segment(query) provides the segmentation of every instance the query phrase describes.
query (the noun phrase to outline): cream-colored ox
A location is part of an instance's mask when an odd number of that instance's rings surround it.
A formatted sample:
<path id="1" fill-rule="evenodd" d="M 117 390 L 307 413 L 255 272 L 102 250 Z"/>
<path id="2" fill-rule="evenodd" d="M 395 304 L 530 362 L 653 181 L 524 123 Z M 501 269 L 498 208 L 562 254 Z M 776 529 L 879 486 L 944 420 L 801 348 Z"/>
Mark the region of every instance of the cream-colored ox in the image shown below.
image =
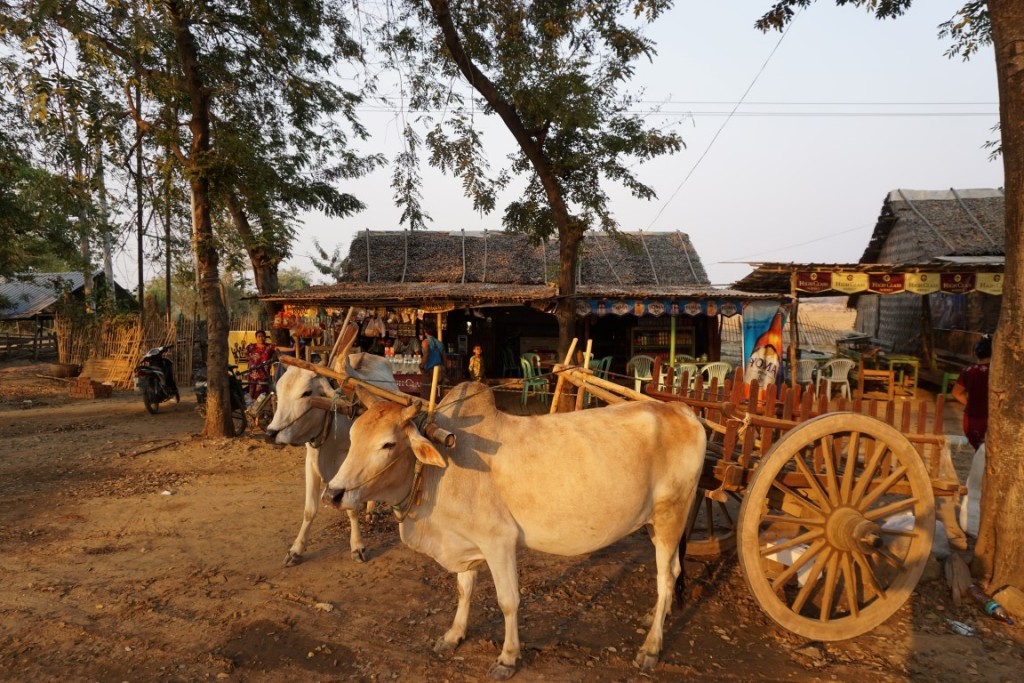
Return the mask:
<path id="1" fill-rule="evenodd" d="M 299 532 L 285 559 L 285 566 L 301 563 L 311 524 L 316 515 L 324 485 L 338 472 L 349 450 L 349 429 L 352 423 L 343 400 L 338 412 L 332 415 L 324 410 L 310 406 L 310 397 L 333 397 L 333 389 L 327 379 L 310 371 L 291 365 L 276 384 L 278 405 L 272 421 L 267 428 L 267 440 L 272 443 L 294 445 L 306 444 L 305 473 L 305 501 L 303 519 Z M 391 369 L 384 357 L 363 353 L 349 355 L 344 370 L 348 375 L 394 391 L 399 391 Z M 350 550 L 352 558 L 361 562 L 366 561 L 365 548 L 360 531 L 357 512 L 351 509 L 347 511 L 350 524 Z M 334 369 L 341 372 L 340 362 L 336 361 Z"/>
<path id="2" fill-rule="evenodd" d="M 452 650 L 464 639 L 477 570 L 486 562 L 492 574 L 505 625 L 503 650 L 489 673 L 500 681 L 514 675 L 519 657 L 517 545 L 566 557 L 602 549 L 646 524 L 656 550 L 658 596 L 652 614 L 652 626 L 635 662 L 647 671 L 657 663 L 663 642 L 663 629 L 681 569 L 678 548 L 691 510 L 704 460 L 706 438 L 703 428 L 689 408 L 679 403 L 640 401 L 569 413 L 522 417 L 498 412 L 489 388 L 468 382 L 453 389 L 437 407 L 436 424 L 457 434 L 457 445 L 443 454 L 418 431 L 414 407 L 406 408 L 359 391 L 359 398 L 369 409 L 353 422 L 349 455 L 323 496 L 332 503 L 352 510 L 369 500 L 391 503 L 404 517 L 400 525 L 401 540 L 458 574 L 458 605 L 452 625 L 435 646 L 436 651 Z"/>

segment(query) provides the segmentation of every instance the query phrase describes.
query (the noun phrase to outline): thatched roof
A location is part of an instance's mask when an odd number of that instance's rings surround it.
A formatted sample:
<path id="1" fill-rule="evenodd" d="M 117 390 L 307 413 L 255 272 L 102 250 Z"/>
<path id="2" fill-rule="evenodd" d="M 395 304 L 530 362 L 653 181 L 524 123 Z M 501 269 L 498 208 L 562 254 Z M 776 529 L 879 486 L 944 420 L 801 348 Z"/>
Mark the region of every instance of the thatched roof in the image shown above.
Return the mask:
<path id="1" fill-rule="evenodd" d="M 526 236 L 499 232 L 367 231 L 358 235 L 351 243 L 344 282 L 372 284 L 412 282 L 539 285 L 557 282 L 559 262 L 557 245 L 546 244 L 532 245 Z M 615 235 L 589 231 L 583 239 L 577 285 L 599 286 L 666 285 L 708 285 L 708 277 L 688 237 L 682 233 L 622 233 Z"/>
<path id="2" fill-rule="evenodd" d="M 557 246 L 549 244 L 532 245 L 526 236 L 500 232 L 364 231 L 353 240 L 346 263 L 346 276 L 337 284 L 316 286 L 297 292 L 282 292 L 260 298 L 288 303 L 328 305 L 347 304 L 379 305 L 458 305 L 519 304 L 549 300 L 558 296 L 557 285 L 559 262 Z M 664 233 L 637 232 L 613 234 L 588 232 L 583 241 L 577 280 L 578 295 L 591 298 L 620 297 L 666 298 L 744 296 L 740 293 L 712 288 L 703 266 L 688 236 L 680 232 Z"/>
<path id="3" fill-rule="evenodd" d="M 871 239 L 861 259 L 861 263 L 918 263 L 942 256 L 993 256 L 1005 254 L 1004 195 L 1001 189 L 982 189 L 927 191 L 897 189 L 888 193 Z"/>

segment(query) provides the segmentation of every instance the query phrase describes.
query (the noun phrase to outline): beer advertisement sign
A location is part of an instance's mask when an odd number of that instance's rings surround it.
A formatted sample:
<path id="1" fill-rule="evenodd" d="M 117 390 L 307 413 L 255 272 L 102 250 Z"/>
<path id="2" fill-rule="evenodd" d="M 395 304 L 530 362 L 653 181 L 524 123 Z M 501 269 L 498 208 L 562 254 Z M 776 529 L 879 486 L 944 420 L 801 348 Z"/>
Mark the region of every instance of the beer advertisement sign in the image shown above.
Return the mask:
<path id="1" fill-rule="evenodd" d="M 785 320 L 785 311 L 774 301 L 753 301 L 743 307 L 743 342 L 744 364 L 743 381 L 748 383 L 756 379 L 761 387 L 782 382 L 781 363 L 784 352 L 782 331 Z"/>
<path id="2" fill-rule="evenodd" d="M 905 279 L 903 274 L 874 273 L 869 275 L 868 291 L 880 294 L 889 294 L 903 292 L 905 289 Z"/>
<path id="3" fill-rule="evenodd" d="M 975 280 L 975 273 L 942 273 L 940 277 L 940 291 L 952 294 L 963 294 L 974 290 Z"/>
<path id="4" fill-rule="evenodd" d="M 905 273 L 905 288 L 907 292 L 923 295 L 933 293 L 939 291 L 939 286 L 940 282 L 938 274 L 934 273 Z"/>
<path id="5" fill-rule="evenodd" d="M 818 293 L 832 289 L 832 276 L 830 272 L 824 271 L 798 271 L 796 274 L 796 290 L 808 293 Z"/>
<path id="6" fill-rule="evenodd" d="M 832 273 L 831 284 L 832 288 L 844 294 L 853 294 L 867 290 L 868 286 L 868 273 L 861 273 L 846 272 L 842 273 Z"/>
<path id="7" fill-rule="evenodd" d="M 1002 273 L 977 273 L 976 278 L 975 287 L 977 291 L 992 295 L 1002 295 L 1003 291 L 1003 280 L 1004 278 Z"/>

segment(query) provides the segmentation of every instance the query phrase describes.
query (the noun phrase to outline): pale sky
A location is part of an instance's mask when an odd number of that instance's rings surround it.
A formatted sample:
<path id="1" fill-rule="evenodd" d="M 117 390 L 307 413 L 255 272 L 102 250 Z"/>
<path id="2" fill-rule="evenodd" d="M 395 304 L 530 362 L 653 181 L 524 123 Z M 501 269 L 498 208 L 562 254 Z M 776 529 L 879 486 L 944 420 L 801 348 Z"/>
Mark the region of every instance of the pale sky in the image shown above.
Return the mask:
<path id="1" fill-rule="evenodd" d="M 647 32 L 659 45 L 654 64 L 641 64 L 636 82 L 646 112 L 662 102 L 662 112 L 649 115 L 651 123 L 672 126 L 682 136 L 687 149 L 639 168 L 640 177 L 655 188 L 659 199 L 644 203 L 609 185 L 613 213 L 624 230 L 683 231 L 690 236 L 714 284 L 726 285 L 749 273 L 749 267 L 728 262 L 750 260 L 856 262 L 864 251 L 887 192 L 898 188 L 922 190 L 1002 187 L 1002 161 L 990 162 L 983 144 L 995 137 L 998 103 L 995 68 L 990 46 L 968 62 L 944 57 L 949 40 L 937 38 L 937 26 L 952 16 L 963 0 L 918 0 L 905 18 L 880 22 L 861 10 L 821 0 L 799 15 L 780 44 L 780 33 L 762 34 L 752 26 L 771 0 L 680 1 Z M 344 187 L 369 205 L 365 211 L 343 221 L 307 214 L 289 264 L 313 272 L 309 258 L 313 237 L 329 250 L 340 244 L 344 254 L 358 230 L 398 230 L 400 211 L 393 204 L 389 168 Z M 491 215 L 479 216 L 462 193 L 460 181 L 424 167 L 424 199 L 432 230 L 501 230 L 502 205 Z M 373 136 L 364 149 L 393 157 L 399 149 L 401 115 L 366 106 L 359 114 Z M 498 124 L 489 127 L 486 140 L 494 168 L 501 167 L 512 142 L 506 130 Z M 728 120 L 727 116 L 741 98 L 745 101 Z"/>

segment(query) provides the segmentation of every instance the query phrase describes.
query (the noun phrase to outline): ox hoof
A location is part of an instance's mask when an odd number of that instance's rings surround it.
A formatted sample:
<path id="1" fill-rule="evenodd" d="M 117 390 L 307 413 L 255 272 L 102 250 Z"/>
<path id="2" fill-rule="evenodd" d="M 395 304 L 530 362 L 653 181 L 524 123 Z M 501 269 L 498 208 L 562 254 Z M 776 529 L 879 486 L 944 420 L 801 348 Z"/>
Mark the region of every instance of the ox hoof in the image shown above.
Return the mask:
<path id="1" fill-rule="evenodd" d="M 364 563 L 367 561 L 366 552 L 365 548 L 351 549 L 351 558 L 357 562 Z"/>
<path id="2" fill-rule="evenodd" d="M 495 680 L 502 681 L 510 679 L 516 672 L 516 670 L 514 666 L 505 665 L 499 661 L 494 664 L 489 671 L 490 677 Z"/>
<path id="3" fill-rule="evenodd" d="M 303 560 L 302 555 L 289 551 L 284 561 L 284 566 L 287 567 L 294 566 L 300 564 Z"/>
<path id="4" fill-rule="evenodd" d="M 450 642 L 443 637 L 436 641 L 433 650 L 437 653 L 443 653 L 452 652 L 462 643 L 462 638 L 457 639 L 455 642 Z"/>
<path id="5" fill-rule="evenodd" d="M 659 661 L 659 658 L 657 654 L 652 655 L 641 650 L 634 661 L 634 664 L 644 672 L 649 672 L 653 670 Z"/>

